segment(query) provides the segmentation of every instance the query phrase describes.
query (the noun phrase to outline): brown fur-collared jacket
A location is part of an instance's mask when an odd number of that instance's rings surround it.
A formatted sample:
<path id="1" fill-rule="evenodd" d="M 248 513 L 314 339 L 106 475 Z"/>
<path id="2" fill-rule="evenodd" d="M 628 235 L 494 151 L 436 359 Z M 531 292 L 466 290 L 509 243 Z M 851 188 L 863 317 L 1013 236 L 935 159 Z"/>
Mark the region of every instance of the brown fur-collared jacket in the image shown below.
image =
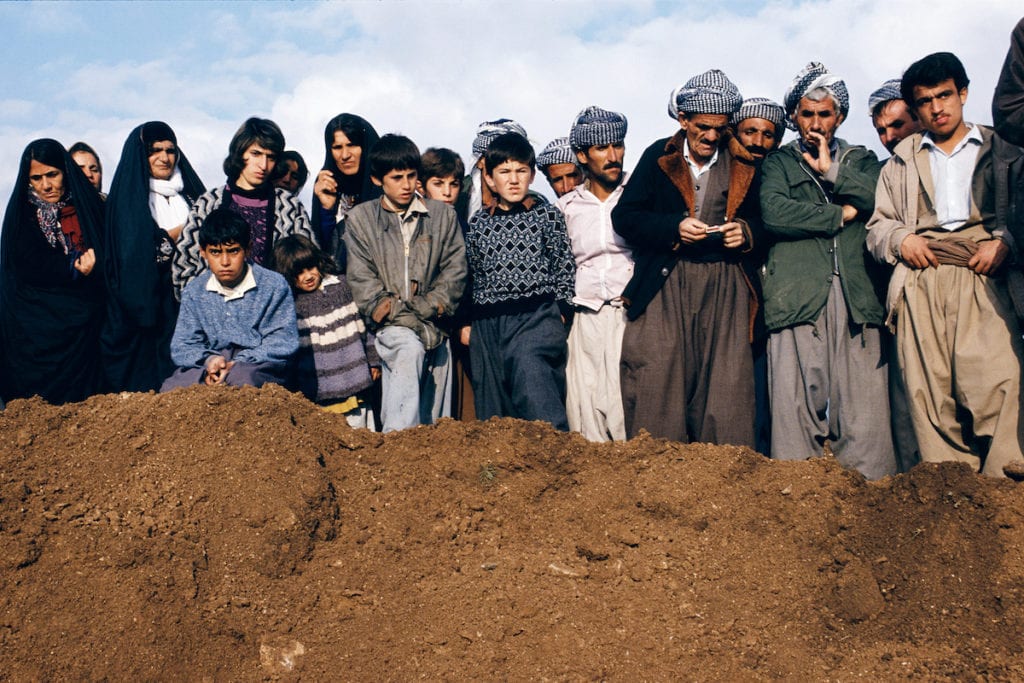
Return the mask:
<path id="1" fill-rule="evenodd" d="M 696 212 L 693 177 L 683 156 L 685 132 L 680 130 L 673 137 L 659 140 L 646 149 L 632 174 L 612 215 L 615 231 L 628 240 L 634 251 L 635 267 L 633 277 L 623 292 L 629 320 L 639 318 L 680 259 L 701 262 L 728 261 L 743 269 L 753 295 L 751 258 L 760 234 L 758 211 L 757 166 L 748 151 L 731 135 L 726 137 L 717 161 L 709 174 L 702 176 L 701 182 L 709 183 L 700 212 Z M 749 240 L 742 249 L 725 249 L 720 239 L 709 238 L 692 245 L 683 245 L 679 233 L 679 223 L 692 214 L 709 225 L 719 225 L 730 220 L 740 222 Z M 756 294 L 749 312 L 752 328 L 757 308 Z M 722 194 L 725 198 L 725 214 L 720 211 Z"/>

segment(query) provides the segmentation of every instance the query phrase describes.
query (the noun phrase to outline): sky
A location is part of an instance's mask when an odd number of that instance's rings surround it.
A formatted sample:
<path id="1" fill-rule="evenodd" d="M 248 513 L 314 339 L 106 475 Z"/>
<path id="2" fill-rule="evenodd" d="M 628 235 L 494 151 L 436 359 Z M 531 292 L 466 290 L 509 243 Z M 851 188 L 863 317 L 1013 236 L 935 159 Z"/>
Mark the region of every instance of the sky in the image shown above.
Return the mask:
<path id="1" fill-rule="evenodd" d="M 626 168 L 631 168 L 647 145 L 679 129 L 667 114 L 668 93 L 694 75 L 711 68 L 723 69 L 746 97 L 764 96 L 779 101 L 795 74 L 809 61 L 820 61 L 847 82 L 852 109 L 837 135 L 886 156 L 871 126 L 866 103 L 870 92 L 927 53 L 949 49 L 961 58 L 971 79 L 966 115 L 971 122 L 990 123 L 992 91 L 1022 9 L 1013 0 L 817 0 L 756 2 L 752 0 L 607 1 L 581 0 L 274 2 L 0 2 L 0 42 L 6 67 L 0 97 L 0 170 L 0 196 L 9 197 L 22 150 L 33 139 L 52 136 L 67 146 L 82 139 L 96 148 L 104 165 L 104 189 L 108 189 L 126 136 L 137 124 L 158 118 L 176 130 L 179 145 L 208 187 L 223 183 L 222 163 L 232 134 L 249 115 L 274 119 L 314 172 L 324 163 L 323 127 L 332 116 L 345 111 L 364 116 L 380 133 L 395 132 L 410 136 L 420 147 L 443 146 L 457 150 L 469 165 L 471 142 L 479 122 L 504 117 L 522 122 L 538 151 L 553 138 L 567 135 L 574 114 L 592 104 L 627 115 Z M 540 175 L 534 186 L 552 196 Z M 309 204 L 312 178 L 300 196 Z"/>

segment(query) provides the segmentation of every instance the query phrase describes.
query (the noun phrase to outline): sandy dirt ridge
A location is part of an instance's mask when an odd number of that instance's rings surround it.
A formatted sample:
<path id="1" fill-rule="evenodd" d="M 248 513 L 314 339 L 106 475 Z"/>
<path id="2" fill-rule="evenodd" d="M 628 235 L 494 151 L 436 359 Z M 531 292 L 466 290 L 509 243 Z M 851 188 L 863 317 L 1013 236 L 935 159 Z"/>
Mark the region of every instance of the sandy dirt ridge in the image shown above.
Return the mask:
<path id="1" fill-rule="evenodd" d="M 0 680 L 723 680 L 1022 680 L 1024 502 L 1016 483 L 981 479 L 960 466 L 925 466 L 873 485 L 828 459 L 799 463 L 771 462 L 746 449 L 678 444 L 642 437 L 625 444 L 594 445 L 539 424 L 506 419 L 473 424 L 451 421 L 385 436 L 351 430 L 338 418 L 279 388 L 196 387 L 166 395 L 109 395 L 58 408 L 36 400 L 13 402 L 0 416 Z"/>

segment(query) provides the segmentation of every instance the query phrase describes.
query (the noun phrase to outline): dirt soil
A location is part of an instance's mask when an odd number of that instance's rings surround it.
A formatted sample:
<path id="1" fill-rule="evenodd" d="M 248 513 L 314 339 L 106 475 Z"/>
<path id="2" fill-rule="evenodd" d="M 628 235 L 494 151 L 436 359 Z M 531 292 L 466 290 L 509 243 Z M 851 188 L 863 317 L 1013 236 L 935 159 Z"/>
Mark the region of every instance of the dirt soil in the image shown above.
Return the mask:
<path id="1" fill-rule="evenodd" d="M 283 390 L 197 387 L 164 395 L 107 395 L 59 408 L 34 400 L 13 402 L 0 416 L 0 675 L 2 680 L 537 680 L 1024 680 L 1021 632 L 1024 625 L 1024 501 L 1017 483 L 982 479 L 960 466 L 920 466 L 909 474 L 871 484 L 826 458 L 800 463 L 772 462 L 744 448 L 678 444 L 642 437 L 625 444 L 594 445 L 541 424 L 510 420 L 443 423 L 386 436 L 350 430 L 342 420 Z"/>

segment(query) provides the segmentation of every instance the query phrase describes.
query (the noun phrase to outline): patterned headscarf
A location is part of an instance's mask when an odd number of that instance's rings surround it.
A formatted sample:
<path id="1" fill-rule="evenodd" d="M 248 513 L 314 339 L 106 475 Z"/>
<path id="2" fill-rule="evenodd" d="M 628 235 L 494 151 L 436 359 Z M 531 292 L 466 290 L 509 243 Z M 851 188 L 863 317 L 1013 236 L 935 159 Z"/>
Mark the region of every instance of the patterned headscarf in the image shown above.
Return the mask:
<path id="1" fill-rule="evenodd" d="M 720 114 L 731 115 L 741 106 L 743 99 L 738 89 L 721 70 L 713 69 L 693 77 L 671 93 L 668 110 L 671 118 L 677 119 L 679 114 Z"/>
<path id="2" fill-rule="evenodd" d="M 750 118 L 760 118 L 771 122 L 778 128 L 785 125 L 786 113 L 781 105 L 767 98 L 756 97 L 744 100 L 741 107 L 732 116 L 730 121 L 733 125 L 737 125 L 744 120 Z"/>
<path id="3" fill-rule="evenodd" d="M 786 92 L 783 99 L 787 115 L 786 125 L 792 130 L 797 131 L 796 124 L 792 121 L 791 117 L 800 101 L 806 94 L 820 87 L 829 91 L 839 104 L 840 113 L 845 117 L 849 110 L 849 95 L 844 80 L 830 73 L 824 65 L 818 62 L 810 62 L 798 73 L 790 87 Z"/>
<path id="4" fill-rule="evenodd" d="M 528 137 L 525 129 L 518 123 L 510 119 L 503 118 L 492 121 L 486 121 L 481 123 L 478 127 L 475 139 L 472 144 L 472 151 L 473 155 L 478 157 L 484 154 L 492 141 L 499 136 L 506 133 L 513 132 L 521 134 L 524 138 Z"/>
<path id="5" fill-rule="evenodd" d="M 585 150 L 592 146 L 612 144 L 624 141 L 628 125 L 626 117 L 620 113 L 607 110 L 594 106 L 590 106 L 577 114 L 571 128 L 569 139 L 572 149 Z"/>
<path id="6" fill-rule="evenodd" d="M 576 163 L 576 158 L 570 147 L 569 138 L 565 137 L 561 137 L 553 140 L 537 155 L 536 160 L 537 166 L 542 169 L 555 164 L 561 164 Z"/>
<path id="7" fill-rule="evenodd" d="M 868 101 L 868 109 L 869 115 L 873 115 L 876 106 L 884 102 L 895 100 L 902 100 L 901 85 L 901 78 L 894 78 L 886 81 L 876 90 L 870 94 Z"/>

